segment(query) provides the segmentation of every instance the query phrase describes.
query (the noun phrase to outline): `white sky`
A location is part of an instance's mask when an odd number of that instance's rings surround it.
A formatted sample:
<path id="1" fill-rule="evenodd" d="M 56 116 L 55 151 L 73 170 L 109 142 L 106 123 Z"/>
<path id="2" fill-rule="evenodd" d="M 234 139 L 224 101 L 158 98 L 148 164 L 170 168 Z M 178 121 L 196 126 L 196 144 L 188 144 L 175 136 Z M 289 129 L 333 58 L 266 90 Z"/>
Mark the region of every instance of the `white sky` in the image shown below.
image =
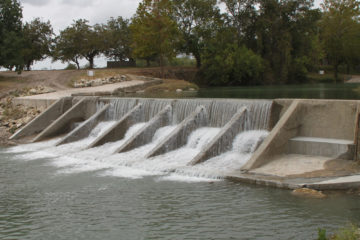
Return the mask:
<path id="1" fill-rule="evenodd" d="M 98 23 L 106 23 L 110 17 L 115 17 L 122 16 L 129 19 L 135 12 L 140 1 L 142 0 L 20 0 L 23 8 L 23 19 L 26 23 L 37 17 L 44 21 L 50 20 L 56 35 L 59 31 L 71 25 L 73 21 L 81 18 L 89 20 L 91 25 Z M 55 69 L 62 68 L 65 66 L 59 62 L 53 63 L 49 60 L 45 60 L 34 64 L 33 69 L 41 69 L 45 68 L 50 69 Z M 102 67 L 106 65 L 106 60 L 102 58 L 95 59 L 95 65 L 98 67 Z M 318 6 L 322 0 L 315 0 L 315 6 Z M 86 61 L 82 61 L 82 65 L 86 64 Z"/>

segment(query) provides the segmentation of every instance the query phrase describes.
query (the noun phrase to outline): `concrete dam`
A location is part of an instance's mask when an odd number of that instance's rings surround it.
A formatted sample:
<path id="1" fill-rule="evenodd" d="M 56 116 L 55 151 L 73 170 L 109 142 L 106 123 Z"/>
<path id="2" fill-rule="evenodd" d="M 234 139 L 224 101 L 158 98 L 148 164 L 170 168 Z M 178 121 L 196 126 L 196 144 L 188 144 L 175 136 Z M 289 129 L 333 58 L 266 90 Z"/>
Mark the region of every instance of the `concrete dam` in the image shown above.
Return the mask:
<path id="1" fill-rule="evenodd" d="M 192 177 L 237 178 L 250 182 L 279 185 L 278 181 L 266 179 L 267 176 L 283 177 L 317 171 L 329 160 L 338 159 L 346 161 L 357 161 L 358 146 L 359 106 L 358 101 L 281 99 L 276 100 L 206 99 L 152 99 L 130 98 L 81 97 L 66 97 L 55 102 L 40 115 L 13 135 L 11 139 L 28 142 L 28 148 L 44 154 L 64 156 L 76 160 L 83 167 L 96 170 L 110 168 L 115 165 L 125 167 L 128 171 L 122 171 L 119 176 L 155 174 L 159 172 Z M 285 182 L 283 186 L 292 188 L 292 182 Z M 315 188 L 321 186 L 317 183 L 313 183 Z"/>

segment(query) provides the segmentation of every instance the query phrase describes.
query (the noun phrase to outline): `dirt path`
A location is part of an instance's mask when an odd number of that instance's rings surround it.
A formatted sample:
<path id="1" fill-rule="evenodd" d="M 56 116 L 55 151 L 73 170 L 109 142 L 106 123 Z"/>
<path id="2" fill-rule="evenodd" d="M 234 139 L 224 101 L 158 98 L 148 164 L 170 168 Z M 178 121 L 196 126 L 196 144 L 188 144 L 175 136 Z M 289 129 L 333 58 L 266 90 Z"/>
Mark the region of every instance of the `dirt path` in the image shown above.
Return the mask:
<path id="1" fill-rule="evenodd" d="M 350 80 L 345 83 L 360 83 L 360 75 L 352 75 Z"/>

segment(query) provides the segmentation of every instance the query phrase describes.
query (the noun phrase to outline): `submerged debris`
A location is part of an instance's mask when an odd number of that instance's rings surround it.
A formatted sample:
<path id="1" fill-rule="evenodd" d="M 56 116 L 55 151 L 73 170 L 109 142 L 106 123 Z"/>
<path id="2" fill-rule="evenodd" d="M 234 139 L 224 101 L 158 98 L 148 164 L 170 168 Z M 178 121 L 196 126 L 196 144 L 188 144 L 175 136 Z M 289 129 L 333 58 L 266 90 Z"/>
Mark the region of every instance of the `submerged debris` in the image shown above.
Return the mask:
<path id="1" fill-rule="evenodd" d="M 296 196 L 312 198 L 325 198 L 326 196 L 325 194 L 320 191 L 314 190 L 315 189 L 304 188 L 301 188 L 293 190 L 292 194 Z"/>

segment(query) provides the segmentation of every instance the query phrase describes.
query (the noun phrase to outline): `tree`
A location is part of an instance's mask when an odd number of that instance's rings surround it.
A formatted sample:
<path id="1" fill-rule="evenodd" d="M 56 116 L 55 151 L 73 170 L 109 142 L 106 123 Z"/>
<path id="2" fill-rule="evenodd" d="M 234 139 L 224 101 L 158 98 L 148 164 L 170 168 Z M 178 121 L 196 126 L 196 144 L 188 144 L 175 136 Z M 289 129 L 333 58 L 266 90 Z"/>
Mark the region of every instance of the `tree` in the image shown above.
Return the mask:
<path id="1" fill-rule="evenodd" d="M 94 58 L 102 52 L 104 48 L 104 40 L 102 32 L 102 27 L 99 25 L 92 26 L 88 25 L 88 20 L 80 19 L 75 21 L 71 26 L 60 32 L 60 35 L 56 39 L 56 44 L 53 51 L 53 60 L 60 60 L 63 62 L 73 61 L 77 65 L 78 69 L 80 68 L 79 63 L 79 59 L 84 58 L 89 61 L 89 67 L 91 70 L 94 66 Z"/>
<path id="2" fill-rule="evenodd" d="M 0 66 L 2 66 L 11 69 L 14 67 L 20 72 L 23 67 L 23 61 L 21 52 L 22 48 L 23 41 L 22 36 L 22 10 L 20 4 L 17 0 L 1 0 L 0 3 Z"/>
<path id="3" fill-rule="evenodd" d="M 130 27 L 132 35 L 132 43 L 133 53 L 135 57 L 146 60 L 148 65 L 149 65 L 150 60 L 156 59 L 160 66 L 164 66 L 165 60 L 169 60 L 176 56 L 176 47 L 179 37 L 176 23 L 172 18 L 172 8 L 170 0 L 143 0 L 139 5 Z"/>
<path id="4" fill-rule="evenodd" d="M 198 69 L 201 66 L 201 54 L 204 52 L 205 42 L 213 36 L 218 22 L 221 21 L 220 12 L 217 6 L 217 0 L 173 0 L 173 13 L 175 18 L 178 25 L 179 30 L 182 36 L 182 40 L 180 44 L 179 50 L 187 54 L 191 54 L 195 57 Z"/>
<path id="5" fill-rule="evenodd" d="M 295 80 L 291 77 L 299 75 L 292 71 L 295 69 L 304 70 L 305 65 L 299 66 L 308 62 L 306 59 L 312 50 L 308 46 L 316 46 L 309 44 L 316 33 L 317 16 L 315 12 L 311 9 L 313 4 L 313 0 L 286 0 L 282 1 L 274 0 L 259 0 L 259 15 L 256 21 L 256 50 L 265 60 L 265 69 L 264 81 L 269 82 L 288 83 Z"/>
<path id="6" fill-rule="evenodd" d="M 246 44 L 250 47 L 254 47 L 255 33 L 255 26 L 258 15 L 258 13 L 256 9 L 256 5 L 257 1 L 255 0 L 221 0 L 220 2 L 224 3 L 226 7 L 228 15 L 229 20 L 229 24 L 233 27 L 236 33 L 237 39 L 239 45 Z"/>
<path id="7" fill-rule="evenodd" d="M 360 2 L 356 0 L 324 0 L 322 7 L 324 13 L 320 25 L 322 29 L 321 36 L 324 44 L 328 59 L 334 67 L 334 76 L 336 81 L 339 79 L 338 74 L 340 64 L 345 63 L 350 64 L 352 60 L 360 57 L 360 29 L 359 24 L 360 6 Z"/>
<path id="8" fill-rule="evenodd" d="M 25 65 L 27 70 L 29 70 L 34 61 L 39 61 L 44 59 L 50 55 L 50 51 L 51 45 L 53 41 L 52 37 L 53 35 L 53 31 L 50 22 L 41 22 L 40 18 L 36 18 L 29 23 L 26 23 L 23 28 L 23 32 L 24 44 L 22 53 L 23 55 Z"/>
<path id="9" fill-rule="evenodd" d="M 116 61 L 127 61 L 125 60 L 133 61 L 131 47 L 130 48 L 131 42 L 131 34 L 129 26 L 130 25 L 129 20 L 119 17 L 116 19 L 112 18 L 108 21 L 106 25 L 103 26 L 104 31 L 105 43 L 105 48 L 104 52 L 105 56 Z"/>
<path id="10" fill-rule="evenodd" d="M 55 39 L 55 44 L 52 50 L 52 53 L 53 61 L 61 60 L 63 63 L 68 62 L 74 62 L 79 70 L 80 68 L 79 61 L 82 57 L 81 53 L 82 43 L 83 39 L 81 34 L 79 34 L 79 32 L 75 27 L 73 24 L 71 27 L 68 27 L 60 32 L 59 37 L 58 35 Z"/>
<path id="11" fill-rule="evenodd" d="M 201 68 L 201 75 L 208 85 L 253 85 L 261 83 L 261 77 L 263 70 L 263 62 L 262 58 L 244 45 L 240 46 L 239 47 L 235 37 L 233 39 L 233 32 L 231 28 L 221 30 L 216 36 L 207 46 L 202 57 L 203 59 L 203 64 Z"/>

